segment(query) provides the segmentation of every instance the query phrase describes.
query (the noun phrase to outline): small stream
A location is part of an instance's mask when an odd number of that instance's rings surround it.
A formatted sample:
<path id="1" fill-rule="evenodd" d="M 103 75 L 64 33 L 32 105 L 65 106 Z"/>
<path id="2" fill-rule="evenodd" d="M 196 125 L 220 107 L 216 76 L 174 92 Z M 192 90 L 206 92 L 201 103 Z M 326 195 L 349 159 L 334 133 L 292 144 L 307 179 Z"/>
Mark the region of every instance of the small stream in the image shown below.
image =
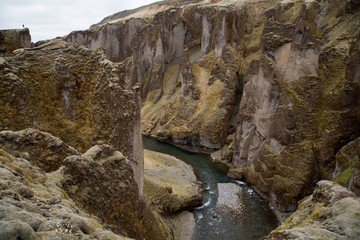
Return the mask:
<path id="1" fill-rule="evenodd" d="M 203 182 L 203 187 L 207 190 L 202 193 L 203 197 L 203 205 L 194 209 L 193 212 L 196 222 L 196 230 L 193 240 L 200 240 L 204 239 L 211 240 L 257 240 L 268 234 L 272 230 L 276 228 L 278 222 L 276 217 L 269 207 L 266 201 L 254 192 L 254 190 L 247 186 L 244 182 L 228 179 L 226 175 L 227 171 L 227 167 L 222 164 L 212 162 L 211 156 L 205 154 L 193 153 L 184 151 L 169 144 L 163 143 L 148 137 L 143 137 L 143 142 L 144 148 L 174 156 L 191 165 L 194 169 L 197 179 Z M 228 214 L 215 209 L 218 196 L 218 183 L 229 183 L 231 182 L 240 186 L 242 192 L 241 197 L 243 208 L 242 213 L 236 213 Z M 218 216 L 214 218 L 214 213 Z"/>

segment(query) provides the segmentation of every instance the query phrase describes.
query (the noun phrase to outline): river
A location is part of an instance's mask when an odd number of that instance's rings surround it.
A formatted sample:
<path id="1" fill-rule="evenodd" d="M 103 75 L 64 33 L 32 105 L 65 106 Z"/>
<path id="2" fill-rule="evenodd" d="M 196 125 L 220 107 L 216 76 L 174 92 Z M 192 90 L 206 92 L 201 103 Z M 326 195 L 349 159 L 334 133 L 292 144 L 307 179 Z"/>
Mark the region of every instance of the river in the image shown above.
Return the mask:
<path id="1" fill-rule="evenodd" d="M 196 231 L 193 240 L 200 240 L 204 239 L 209 240 L 257 240 L 270 233 L 270 231 L 276 228 L 278 222 L 276 217 L 269 207 L 266 201 L 256 194 L 253 189 L 247 186 L 244 182 L 228 179 L 226 175 L 227 171 L 227 167 L 222 164 L 213 162 L 210 155 L 188 152 L 175 147 L 169 144 L 163 143 L 148 137 L 143 137 L 144 148 L 174 156 L 191 165 L 194 169 L 197 179 L 203 182 L 203 187 L 207 190 L 202 193 L 203 197 L 203 205 L 192 210 L 196 221 Z M 216 208 L 218 196 L 218 183 L 234 183 L 241 187 L 241 202 L 242 208 L 241 212 L 232 212 L 231 214 L 223 212 Z"/>

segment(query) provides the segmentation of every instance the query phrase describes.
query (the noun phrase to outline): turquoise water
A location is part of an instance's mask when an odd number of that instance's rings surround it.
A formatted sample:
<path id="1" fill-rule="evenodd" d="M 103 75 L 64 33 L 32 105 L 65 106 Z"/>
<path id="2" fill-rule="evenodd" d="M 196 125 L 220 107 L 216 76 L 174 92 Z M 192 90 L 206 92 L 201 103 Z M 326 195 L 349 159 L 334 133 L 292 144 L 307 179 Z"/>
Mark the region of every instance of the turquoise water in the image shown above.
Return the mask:
<path id="1" fill-rule="evenodd" d="M 193 166 L 197 179 L 203 182 L 203 188 L 207 189 L 202 194 L 204 199 L 203 205 L 192 210 L 197 224 L 195 235 L 193 240 L 257 240 L 268 234 L 271 230 L 275 229 L 278 223 L 276 217 L 271 210 L 266 202 L 249 187 L 244 182 L 231 180 L 226 177 L 227 167 L 222 164 L 212 162 L 211 156 L 205 154 L 193 153 L 187 152 L 168 144 L 159 142 L 148 137 L 143 137 L 144 148 L 174 156 Z M 241 213 L 225 213 L 218 209 L 215 212 L 215 208 L 218 196 L 217 183 L 227 183 L 232 182 L 242 187 L 242 201 L 243 209 Z M 217 218 L 213 217 L 216 212 Z"/>

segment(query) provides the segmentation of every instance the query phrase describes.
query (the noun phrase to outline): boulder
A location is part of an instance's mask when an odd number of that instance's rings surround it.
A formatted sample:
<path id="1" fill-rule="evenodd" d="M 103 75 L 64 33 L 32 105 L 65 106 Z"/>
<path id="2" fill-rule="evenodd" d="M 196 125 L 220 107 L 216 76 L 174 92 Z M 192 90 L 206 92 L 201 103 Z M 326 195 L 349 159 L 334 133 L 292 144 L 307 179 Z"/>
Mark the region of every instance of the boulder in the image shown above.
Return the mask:
<path id="1" fill-rule="evenodd" d="M 358 138 L 350 142 L 342 148 L 340 150 L 336 155 L 336 167 L 333 176 L 332 180 L 348 188 L 354 192 L 358 196 L 360 196 L 360 163 L 359 159 L 360 153 L 360 138 Z"/>

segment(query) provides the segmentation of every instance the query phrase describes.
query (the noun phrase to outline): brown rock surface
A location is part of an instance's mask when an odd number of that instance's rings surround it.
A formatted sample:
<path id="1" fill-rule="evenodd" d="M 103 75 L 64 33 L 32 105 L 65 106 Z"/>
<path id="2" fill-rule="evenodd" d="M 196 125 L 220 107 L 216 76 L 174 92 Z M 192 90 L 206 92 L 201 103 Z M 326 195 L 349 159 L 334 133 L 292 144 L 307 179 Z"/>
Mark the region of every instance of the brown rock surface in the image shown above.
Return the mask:
<path id="1" fill-rule="evenodd" d="M 58 183 L 65 178 L 57 172 L 46 174 L 38 167 L 26 159 L 14 156 L 0 148 L 0 239 L 4 240 L 15 239 L 39 240 L 58 239 L 103 239 L 116 240 L 129 239 L 115 234 L 105 227 L 101 220 L 85 212 L 68 196 Z"/>
<path id="2" fill-rule="evenodd" d="M 360 163 L 359 159 L 360 153 L 360 138 L 358 138 L 345 145 L 336 155 L 336 166 L 335 170 L 333 174 L 333 178 L 332 180 L 348 188 L 354 192 L 358 196 L 360 196 Z"/>
<path id="3" fill-rule="evenodd" d="M 110 59 L 124 63 L 129 87 L 140 82 L 142 90 L 142 129 L 143 133 L 194 151 L 209 151 L 222 149 L 222 160 L 241 169 L 247 181 L 263 193 L 282 211 L 294 211 L 298 200 L 311 193 L 316 181 L 331 178 L 335 167 L 335 156 L 342 147 L 359 137 L 359 33 L 359 4 L 354 0 L 345 1 L 285 0 L 263 1 L 244 0 L 240 1 L 163 1 L 135 10 L 112 15 L 86 31 L 74 32 L 65 37 L 66 41 L 94 48 L 101 45 L 108 50 L 107 55 Z"/>
<path id="4" fill-rule="evenodd" d="M 12 55 L 14 50 L 21 48 L 30 48 L 32 43 L 31 42 L 31 38 L 30 33 L 28 28 L 23 28 L 25 29 L 16 29 L 0 30 L 0 57 L 3 56 L 8 56 Z"/>
<path id="5" fill-rule="evenodd" d="M 37 166 L 41 169 L 46 172 L 51 172 L 57 170 L 61 166 L 64 159 L 69 156 L 79 154 L 75 149 L 65 144 L 62 140 L 51 135 L 47 133 L 37 130 L 29 128 L 25 130 L 15 132 L 11 131 L 4 131 L 0 132 L 0 147 L 6 151 L 14 156 L 24 158 L 31 162 L 32 164 Z"/>
<path id="6" fill-rule="evenodd" d="M 0 130 L 19 130 L 30 127 L 48 132 L 59 137 L 67 144 L 74 147 L 82 153 L 98 141 L 102 141 L 111 144 L 118 149 L 130 160 L 133 165 L 140 191 L 142 188 L 142 172 L 143 165 L 142 144 L 140 132 L 140 105 L 136 90 L 128 90 L 124 89 L 125 81 L 123 65 L 119 63 L 113 63 L 105 58 L 104 49 L 100 48 L 94 51 L 81 47 L 75 47 L 63 41 L 56 39 L 36 48 L 20 51 L 13 57 L 0 58 L 0 110 L 1 114 L 0 123 Z"/>
<path id="7" fill-rule="evenodd" d="M 128 84 L 141 83 L 143 100 L 142 115 L 142 129 L 144 133 L 193 150 L 209 149 L 219 149 L 223 144 L 227 136 L 229 122 L 232 116 L 237 86 L 236 76 L 241 60 L 236 48 L 243 44 L 243 39 L 238 37 L 245 31 L 243 27 L 238 28 L 246 14 L 243 10 L 238 13 L 236 8 L 231 5 L 234 1 L 210 5 L 199 1 L 186 2 L 182 1 L 162 1 L 133 11 L 116 14 L 105 19 L 99 24 L 92 26 L 89 30 L 71 33 L 63 39 L 69 42 L 95 48 L 100 45 L 107 49 L 107 56 L 114 61 L 121 61 L 126 65 Z"/>
<path id="8" fill-rule="evenodd" d="M 73 200 L 83 207 L 86 211 L 99 217 L 116 233 L 121 234 L 137 239 L 166 239 L 165 235 L 153 214 L 147 206 L 144 199 L 140 195 L 129 160 L 113 148 L 108 145 L 103 144 L 94 146 L 81 156 L 70 156 L 64 160 L 64 168 L 60 171 L 66 177 L 62 184 L 65 190 Z"/>
<path id="9" fill-rule="evenodd" d="M 244 82 L 244 90 L 240 105 L 233 159 L 234 165 L 243 170 L 246 180 L 260 191 L 268 195 L 270 201 L 282 211 L 292 211 L 296 209 L 297 200 L 311 193 L 315 181 L 330 178 L 335 166 L 335 155 L 345 144 L 359 136 L 360 115 L 358 97 L 359 82 L 358 67 L 354 67 L 354 60 L 358 58 L 359 49 L 357 42 L 359 31 L 358 23 L 360 18 L 359 9 L 346 13 L 341 12 L 346 6 L 346 2 L 304 1 L 284 1 L 265 12 L 266 21 L 261 35 L 260 43 L 261 49 L 259 58 L 251 61 L 245 73 Z"/>
<path id="10" fill-rule="evenodd" d="M 275 239 L 273 240 L 284 239 L 303 240 L 307 239 L 312 240 L 319 239 L 332 239 L 337 240 L 344 239 L 355 240 L 360 238 L 360 216 L 360 198 L 356 197 L 354 193 L 343 187 L 333 182 L 327 181 L 318 182 L 313 194 L 300 202 L 299 207 L 296 212 L 279 227 L 273 231 L 270 235 L 264 238 L 264 240 Z"/>
<path id="11" fill-rule="evenodd" d="M 1 82 L 3 86 L 1 110 L 6 113 L 0 126 L 17 130 L 16 125 L 40 127 L 62 137 L 64 141 L 84 150 L 99 140 L 104 139 L 115 146 L 121 141 L 126 141 L 125 147 L 118 147 L 132 161 L 134 154 L 141 155 L 139 135 L 134 137 L 126 130 L 140 128 L 140 123 L 129 120 L 132 112 L 139 112 L 136 107 L 122 115 L 118 113 L 119 105 L 137 101 L 133 93 L 110 91 L 110 86 L 136 87 L 142 90 L 142 131 L 147 134 L 192 150 L 223 150 L 223 159 L 241 170 L 246 180 L 267 196 L 270 201 L 282 211 L 292 211 L 296 209 L 298 200 L 311 193 L 318 180 L 331 178 L 336 167 L 336 156 L 340 150 L 360 136 L 359 82 L 360 32 L 359 26 L 360 14 L 358 1 L 286 0 L 263 1 L 247 0 L 241 1 L 164 1 L 134 10 L 116 14 L 93 26 L 89 30 L 74 32 L 63 38 L 77 46 L 84 45 L 95 50 L 100 46 L 107 48 L 106 57 L 117 62 L 118 70 L 112 71 L 114 64 L 104 59 L 105 54 L 101 52 L 101 64 L 92 64 L 91 59 L 85 57 L 88 52 L 81 47 L 60 47 L 67 44 L 51 44 L 39 50 L 48 53 L 54 48 L 65 52 L 80 51 L 86 63 L 111 79 L 120 79 L 108 81 L 99 74 L 95 80 L 83 67 L 79 72 L 76 58 L 60 59 L 45 64 L 53 66 L 52 72 L 40 71 L 34 72 L 16 65 L 20 58 L 35 58 L 31 51 L 18 51 L 18 55 L 13 60 L 0 58 Z M 38 79 L 39 72 L 42 79 L 49 78 L 57 84 L 40 85 L 40 81 L 34 83 L 36 91 L 52 86 L 56 94 L 46 98 L 43 105 L 28 109 L 29 103 L 38 97 L 29 90 L 31 79 Z M 89 89 L 88 81 L 95 87 L 98 79 L 102 79 L 98 85 L 105 92 L 88 91 L 86 96 L 79 95 L 76 89 L 80 86 Z M 26 115 L 23 121 L 12 116 Z M 29 61 L 31 69 L 40 67 Z M 88 102 L 92 103 L 90 109 L 84 113 Z M 47 125 L 49 118 L 54 122 L 52 126 Z M 119 122 L 115 130 L 109 126 Z M 12 100 L 12 95 L 21 97 Z M 43 117 L 43 112 L 50 113 Z"/>

